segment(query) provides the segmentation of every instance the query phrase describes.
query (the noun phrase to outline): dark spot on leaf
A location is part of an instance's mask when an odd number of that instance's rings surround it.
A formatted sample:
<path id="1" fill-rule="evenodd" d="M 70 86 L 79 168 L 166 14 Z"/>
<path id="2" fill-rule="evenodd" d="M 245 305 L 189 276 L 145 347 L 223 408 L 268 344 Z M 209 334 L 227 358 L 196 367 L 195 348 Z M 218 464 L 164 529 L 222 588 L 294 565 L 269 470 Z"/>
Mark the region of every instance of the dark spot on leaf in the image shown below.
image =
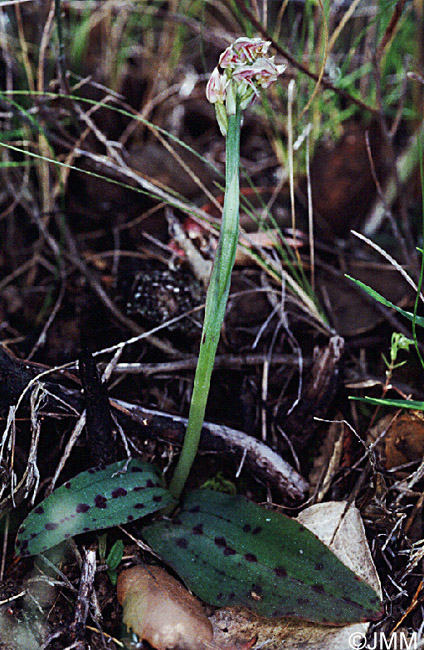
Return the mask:
<path id="1" fill-rule="evenodd" d="M 86 527 L 83 528 L 83 532 L 86 532 L 90 530 L 90 528 L 86 526 Z"/>
<path id="2" fill-rule="evenodd" d="M 217 597 L 218 600 L 220 600 L 224 597 L 223 596 L 222 592 L 219 592 L 216 597 Z"/>
<path id="3" fill-rule="evenodd" d="M 196 535 L 202 535 L 203 533 L 203 524 L 201 523 L 199 523 L 192 528 L 192 533 Z"/>
<path id="4" fill-rule="evenodd" d="M 118 489 L 113 490 L 111 494 L 112 498 L 116 498 L 124 496 L 128 495 L 127 494 L 127 490 L 121 487 L 117 488 Z"/>
<path id="5" fill-rule="evenodd" d="M 230 592 L 228 596 L 229 599 L 232 600 L 235 598 L 236 594 L 234 592 Z"/>
<path id="6" fill-rule="evenodd" d="M 36 533 L 32 533 L 30 536 L 30 539 L 33 539 L 38 536 L 37 535 Z"/>
<path id="7" fill-rule="evenodd" d="M 44 528 L 47 530 L 55 530 L 58 526 L 58 524 L 57 523 L 49 522 L 45 524 Z"/>
<path id="8" fill-rule="evenodd" d="M 22 525 L 18 530 L 18 534 L 21 535 L 24 533 L 25 529 L 24 525 L 23 527 Z"/>
<path id="9" fill-rule="evenodd" d="M 87 470 L 89 474 L 94 474 L 96 471 L 96 469 L 94 468 L 90 468 Z"/>
<path id="10" fill-rule="evenodd" d="M 153 497 L 153 501 L 156 503 L 160 503 L 162 500 L 162 496 L 158 495 L 157 495 Z"/>
<path id="11" fill-rule="evenodd" d="M 304 598 L 300 597 L 296 599 L 299 605 L 307 605 L 311 602 L 310 601 L 308 598 Z"/>
<path id="12" fill-rule="evenodd" d="M 154 482 L 150 479 L 149 478 L 146 482 L 146 487 L 150 487 L 150 488 L 154 487 Z"/>
<path id="13" fill-rule="evenodd" d="M 76 512 L 79 513 L 83 513 L 87 512 L 90 508 L 91 507 L 87 504 L 81 503 L 76 506 Z"/>
<path id="14" fill-rule="evenodd" d="M 256 562 L 258 561 L 256 556 L 252 553 L 246 553 L 244 556 L 245 559 L 249 562 Z"/>
<path id="15" fill-rule="evenodd" d="M 246 534 L 247 533 L 251 531 L 251 525 L 247 523 L 243 526 L 243 530 Z"/>
<path id="16" fill-rule="evenodd" d="M 314 592 L 319 593 L 325 593 L 325 589 L 324 589 L 323 585 L 319 584 L 315 584 L 314 586 L 313 584 L 311 588 Z"/>
<path id="17" fill-rule="evenodd" d="M 66 489 L 70 489 L 71 487 L 71 483 L 72 482 L 68 481 L 64 484 L 64 486 Z"/>
<path id="18" fill-rule="evenodd" d="M 144 503 L 138 503 L 134 505 L 134 508 L 137 509 L 142 509 L 146 506 L 145 505 Z"/>
<path id="19" fill-rule="evenodd" d="M 286 577 L 287 575 L 287 571 L 284 566 L 279 566 L 275 568 L 274 567 L 274 572 L 277 577 Z"/>
<path id="20" fill-rule="evenodd" d="M 103 509 L 105 509 L 107 506 L 107 502 L 106 498 L 103 495 L 97 494 L 94 500 L 96 507 Z"/>
<path id="21" fill-rule="evenodd" d="M 127 517 L 127 521 L 131 521 L 135 518 L 131 515 L 128 515 Z"/>
<path id="22" fill-rule="evenodd" d="M 223 552 L 224 556 L 227 556 L 236 554 L 236 550 L 235 550 L 230 547 L 226 547 Z"/>
<path id="23" fill-rule="evenodd" d="M 253 536 L 254 535 L 258 534 L 262 531 L 262 527 L 258 526 L 259 527 L 255 527 L 252 531 Z"/>
<path id="24" fill-rule="evenodd" d="M 188 542 L 186 538 L 182 537 L 176 540 L 176 545 L 181 548 L 186 549 L 188 546 Z"/>
<path id="25" fill-rule="evenodd" d="M 196 513 L 200 511 L 200 507 L 201 506 L 197 505 L 188 510 L 189 513 Z"/>
<path id="26" fill-rule="evenodd" d="M 315 570 L 320 571 L 324 568 L 324 564 L 321 562 L 317 562 L 315 565 Z"/>
<path id="27" fill-rule="evenodd" d="M 44 508 L 41 506 L 37 506 L 39 507 L 35 508 L 34 512 L 37 514 L 44 514 Z"/>
<path id="28" fill-rule="evenodd" d="M 134 466 L 131 467 L 131 472 L 141 472 L 143 471 L 142 467 Z"/>
<path id="29" fill-rule="evenodd" d="M 72 536 L 71 535 L 70 533 L 65 533 L 64 536 L 65 539 L 67 539 Z"/>
<path id="30" fill-rule="evenodd" d="M 145 488 L 141 486 L 137 486 L 133 488 L 133 491 L 136 492 L 142 491 Z"/>
<path id="31" fill-rule="evenodd" d="M 224 537 L 215 537 L 214 542 L 218 547 L 226 547 L 226 541 Z"/>

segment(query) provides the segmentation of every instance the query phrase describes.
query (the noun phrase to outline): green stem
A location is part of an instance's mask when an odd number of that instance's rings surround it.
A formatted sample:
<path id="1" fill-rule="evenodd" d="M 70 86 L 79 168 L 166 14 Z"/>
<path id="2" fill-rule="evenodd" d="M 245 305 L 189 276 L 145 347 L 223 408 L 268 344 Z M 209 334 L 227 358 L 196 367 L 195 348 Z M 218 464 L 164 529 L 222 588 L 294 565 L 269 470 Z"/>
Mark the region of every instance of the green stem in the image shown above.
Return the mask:
<path id="1" fill-rule="evenodd" d="M 226 139 L 226 187 L 219 243 L 212 271 L 206 299 L 205 316 L 189 414 L 188 424 L 181 453 L 169 488 L 175 499 L 180 496 L 197 453 L 210 386 L 210 382 L 230 288 L 232 270 L 234 265 L 239 231 L 239 161 L 241 114 L 238 104 L 236 114 L 228 116 L 228 129 Z"/>

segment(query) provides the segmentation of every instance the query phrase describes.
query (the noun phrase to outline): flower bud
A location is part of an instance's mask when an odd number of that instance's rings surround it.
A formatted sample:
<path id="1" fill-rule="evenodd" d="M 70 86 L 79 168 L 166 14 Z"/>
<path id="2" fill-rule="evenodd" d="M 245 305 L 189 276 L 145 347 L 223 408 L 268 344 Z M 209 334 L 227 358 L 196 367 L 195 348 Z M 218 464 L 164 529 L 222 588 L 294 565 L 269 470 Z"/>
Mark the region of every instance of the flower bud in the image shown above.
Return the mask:
<path id="1" fill-rule="evenodd" d="M 219 102 L 223 103 L 225 101 L 226 93 L 226 87 L 227 81 L 224 75 L 220 75 L 218 68 L 216 67 L 213 72 L 207 84 L 206 89 L 206 96 L 209 102 L 214 103 Z"/>

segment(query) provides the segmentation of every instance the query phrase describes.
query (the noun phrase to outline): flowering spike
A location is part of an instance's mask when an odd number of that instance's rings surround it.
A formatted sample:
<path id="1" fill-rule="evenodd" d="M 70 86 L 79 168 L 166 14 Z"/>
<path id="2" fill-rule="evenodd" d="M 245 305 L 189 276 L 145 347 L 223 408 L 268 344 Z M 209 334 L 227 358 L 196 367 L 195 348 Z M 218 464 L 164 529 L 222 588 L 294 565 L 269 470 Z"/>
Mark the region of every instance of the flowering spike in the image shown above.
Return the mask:
<path id="1" fill-rule="evenodd" d="M 226 135 L 227 130 L 228 116 L 235 114 L 237 101 L 242 111 L 253 104 L 259 96 L 259 90 L 268 88 L 285 69 L 285 65 L 276 65 L 273 57 L 266 56 L 271 43 L 260 38 L 252 38 L 240 37 L 222 53 L 219 59 L 219 66 L 225 71 L 220 73 L 218 67 L 214 69 L 206 88 L 206 95 L 208 100 L 215 105 L 217 120 L 222 134 Z"/>

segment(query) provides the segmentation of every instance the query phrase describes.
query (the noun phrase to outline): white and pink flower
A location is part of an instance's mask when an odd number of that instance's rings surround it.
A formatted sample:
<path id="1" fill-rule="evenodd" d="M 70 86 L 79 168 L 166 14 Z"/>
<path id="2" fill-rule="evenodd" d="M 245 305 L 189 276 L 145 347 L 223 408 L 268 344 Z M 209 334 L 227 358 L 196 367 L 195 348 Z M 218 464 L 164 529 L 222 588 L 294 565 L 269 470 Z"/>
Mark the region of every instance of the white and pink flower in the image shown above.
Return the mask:
<path id="1" fill-rule="evenodd" d="M 257 57 L 264 56 L 267 52 L 271 43 L 259 38 L 253 38 L 251 39 L 243 37 L 238 39 L 221 54 L 219 61 L 219 65 L 224 69 L 229 67 L 234 68 L 239 65 L 242 65 L 246 63 L 253 63 Z"/>
<path id="2" fill-rule="evenodd" d="M 256 85 L 262 88 L 268 88 L 272 83 L 276 81 L 279 75 L 284 71 L 286 66 L 278 66 L 274 63 L 273 59 L 269 59 L 261 57 L 256 60 L 251 64 L 237 66 L 234 70 L 232 78 L 236 80 L 245 80 L 250 85 L 254 86 Z"/>

